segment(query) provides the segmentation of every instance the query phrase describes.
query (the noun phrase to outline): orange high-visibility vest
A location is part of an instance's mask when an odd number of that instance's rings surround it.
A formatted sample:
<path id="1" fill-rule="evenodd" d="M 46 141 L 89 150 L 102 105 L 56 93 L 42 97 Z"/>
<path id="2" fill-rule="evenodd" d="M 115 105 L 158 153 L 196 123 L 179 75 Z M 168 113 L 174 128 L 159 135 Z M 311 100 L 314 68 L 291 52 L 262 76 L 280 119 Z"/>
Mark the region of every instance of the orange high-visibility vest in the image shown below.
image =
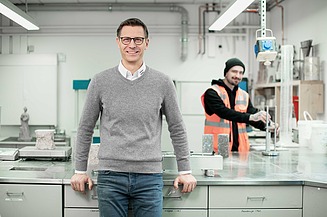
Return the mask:
<path id="1" fill-rule="evenodd" d="M 218 151 L 218 134 L 228 134 L 230 137 L 229 145 L 229 149 L 231 152 L 233 140 L 232 122 L 228 120 L 221 118 L 215 114 L 209 115 L 205 113 L 206 120 L 205 118 L 204 134 L 213 134 L 213 148 L 216 154 Z M 248 136 L 246 129 L 246 123 L 237 123 L 238 129 L 238 137 L 239 143 L 238 152 L 245 152 L 249 151 L 250 147 Z M 240 88 L 236 92 L 235 105 L 234 110 L 240 112 L 246 113 L 248 105 L 249 97 L 248 93 Z M 231 108 L 227 92 L 224 87 L 218 85 L 214 85 L 210 87 L 210 88 L 216 91 L 219 96 L 220 96 L 224 103 L 227 108 Z M 202 104 L 205 109 L 204 100 L 204 93 L 201 98 Z"/>

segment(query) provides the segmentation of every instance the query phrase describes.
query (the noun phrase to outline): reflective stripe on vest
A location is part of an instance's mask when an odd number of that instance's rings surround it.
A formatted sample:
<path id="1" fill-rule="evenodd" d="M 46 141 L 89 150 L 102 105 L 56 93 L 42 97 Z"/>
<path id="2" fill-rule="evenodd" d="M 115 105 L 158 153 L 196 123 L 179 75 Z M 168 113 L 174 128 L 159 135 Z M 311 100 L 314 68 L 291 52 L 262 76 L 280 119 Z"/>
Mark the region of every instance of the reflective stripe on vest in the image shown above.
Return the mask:
<path id="1" fill-rule="evenodd" d="M 227 123 L 223 121 L 221 122 L 210 121 L 206 119 L 205 122 L 205 126 L 211 126 L 223 128 L 228 128 L 229 130 L 230 125 Z M 220 119 L 223 120 L 225 119 Z"/>
<path id="2" fill-rule="evenodd" d="M 226 134 L 230 135 L 230 140 L 229 149 L 231 150 L 233 142 L 232 139 L 231 121 L 221 118 L 215 114 L 211 115 L 205 114 L 206 117 L 204 131 L 205 134 L 214 134 L 214 146 L 213 148 L 216 153 L 218 152 L 218 134 Z M 238 129 L 239 148 L 238 149 L 239 152 L 249 151 L 249 144 L 248 137 L 246 129 L 246 123 L 237 123 Z M 235 108 L 234 106 L 235 111 L 246 112 L 248 105 L 249 97 L 248 93 L 239 88 L 236 93 Z M 230 104 L 229 100 L 228 95 L 224 87 L 221 87 L 217 85 L 212 85 L 214 86 L 209 87 L 217 92 L 217 93 L 223 101 L 226 107 L 230 109 Z M 204 102 L 204 93 L 201 98 L 203 107 L 205 107 Z"/>

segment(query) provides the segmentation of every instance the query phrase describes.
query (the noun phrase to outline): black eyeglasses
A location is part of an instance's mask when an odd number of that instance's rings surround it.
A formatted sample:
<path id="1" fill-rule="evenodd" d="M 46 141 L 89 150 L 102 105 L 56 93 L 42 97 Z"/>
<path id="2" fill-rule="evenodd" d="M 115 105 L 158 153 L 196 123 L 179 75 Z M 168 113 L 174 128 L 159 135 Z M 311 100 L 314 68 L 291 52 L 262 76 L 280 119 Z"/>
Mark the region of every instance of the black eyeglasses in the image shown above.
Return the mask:
<path id="1" fill-rule="evenodd" d="M 127 37 L 120 37 L 121 42 L 125 45 L 129 45 L 131 43 L 132 39 L 136 45 L 141 45 L 144 41 L 145 38 L 141 37 L 133 37 L 135 38 Z"/>

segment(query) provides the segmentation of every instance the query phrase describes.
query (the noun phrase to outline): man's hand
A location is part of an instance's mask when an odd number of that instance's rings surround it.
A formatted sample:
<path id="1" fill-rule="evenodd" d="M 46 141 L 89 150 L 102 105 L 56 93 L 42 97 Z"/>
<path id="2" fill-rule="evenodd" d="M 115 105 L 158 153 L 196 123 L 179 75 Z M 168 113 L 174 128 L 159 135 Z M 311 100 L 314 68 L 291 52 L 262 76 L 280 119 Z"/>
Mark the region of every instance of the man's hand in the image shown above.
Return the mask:
<path id="1" fill-rule="evenodd" d="M 93 187 L 93 182 L 91 178 L 86 174 L 74 174 L 71 179 L 71 186 L 73 190 L 78 191 L 84 193 L 85 193 L 85 184 L 88 184 L 88 188 L 90 191 Z"/>
<path id="2" fill-rule="evenodd" d="M 188 193 L 193 191 L 196 186 L 197 182 L 193 175 L 189 174 L 180 174 L 174 181 L 174 185 L 175 189 L 178 189 L 178 185 L 181 184 L 183 185 L 182 193 Z"/>
<path id="3" fill-rule="evenodd" d="M 255 122 L 259 121 L 263 121 L 265 123 L 271 119 L 271 117 L 268 113 L 268 120 L 266 120 L 267 118 L 267 113 L 264 111 L 260 111 L 254 114 L 251 114 L 249 120 L 251 121 L 255 121 Z"/>
<path id="4" fill-rule="evenodd" d="M 280 128 L 278 123 L 274 123 L 273 121 L 270 121 L 270 130 L 271 132 L 275 132 L 275 127 L 276 129 L 276 135 L 279 135 Z"/>

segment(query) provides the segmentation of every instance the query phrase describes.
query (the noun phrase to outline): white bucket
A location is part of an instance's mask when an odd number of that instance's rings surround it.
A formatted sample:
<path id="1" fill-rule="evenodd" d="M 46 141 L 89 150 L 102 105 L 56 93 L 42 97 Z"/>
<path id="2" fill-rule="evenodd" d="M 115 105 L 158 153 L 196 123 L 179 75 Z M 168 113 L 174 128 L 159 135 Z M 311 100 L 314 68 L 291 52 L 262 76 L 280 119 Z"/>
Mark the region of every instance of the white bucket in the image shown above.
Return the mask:
<path id="1" fill-rule="evenodd" d="M 306 120 L 299 120 L 298 123 L 298 129 L 299 141 L 299 145 L 302 147 L 307 147 L 312 148 L 310 147 L 311 141 L 310 143 L 312 131 L 312 125 L 317 124 L 323 124 L 323 121 L 321 120 L 312 120 L 312 118 L 310 114 L 306 111 L 305 110 L 303 114 L 305 119 Z"/>
<path id="2" fill-rule="evenodd" d="M 311 135 L 309 148 L 310 146 L 312 151 L 314 153 L 327 153 L 327 123 L 323 123 L 321 124 L 312 124 L 311 129 Z"/>

